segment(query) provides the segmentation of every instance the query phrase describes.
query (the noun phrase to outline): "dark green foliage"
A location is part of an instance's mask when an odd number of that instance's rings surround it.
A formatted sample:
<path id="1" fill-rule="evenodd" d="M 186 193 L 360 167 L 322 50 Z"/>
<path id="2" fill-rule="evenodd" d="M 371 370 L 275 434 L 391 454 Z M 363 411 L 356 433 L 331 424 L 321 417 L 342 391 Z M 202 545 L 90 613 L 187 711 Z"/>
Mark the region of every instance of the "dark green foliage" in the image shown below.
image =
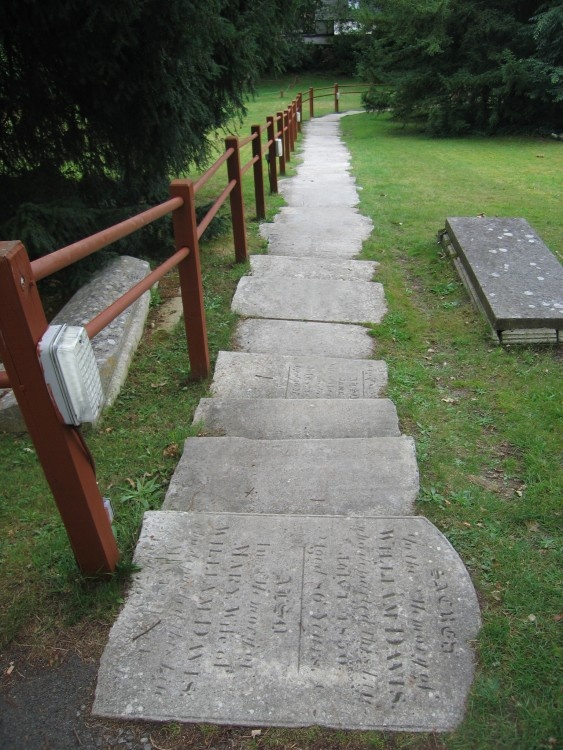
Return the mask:
<path id="1" fill-rule="evenodd" d="M 469 132 L 488 133 L 522 131 L 548 132 L 563 125 L 563 70 L 561 57 L 563 46 L 563 9 L 559 3 L 545 3 L 540 0 L 492 0 L 383 0 L 374 4 L 364 2 L 364 22 L 370 26 L 372 40 L 364 53 L 361 66 L 362 74 L 371 80 L 391 84 L 394 90 L 392 101 L 383 101 L 375 89 L 366 96 L 365 105 L 374 112 L 390 104 L 396 118 L 404 122 L 417 122 L 433 135 L 448 135 Z"/>
<path id="2" fill-rule="evenodd" d="M 123 0 L 117 3 L 87 2 L 83 0 L 5 0 L 0 7 L 0 94 L 2 137 L 0 144 L 0 188 L 4 200 L 0 209 L 0 234 L 5 239 L 24 238 L 33 257 L 104 227 L 125 215 L 166 198 L 169 178 L 181 175 L 190 164 L 202 165 L 209 153 L 208 136 L 240 114 L 258 76 L 265 70 L 274 70 L 286 52 L 301 0 L 168 0 Z"/>

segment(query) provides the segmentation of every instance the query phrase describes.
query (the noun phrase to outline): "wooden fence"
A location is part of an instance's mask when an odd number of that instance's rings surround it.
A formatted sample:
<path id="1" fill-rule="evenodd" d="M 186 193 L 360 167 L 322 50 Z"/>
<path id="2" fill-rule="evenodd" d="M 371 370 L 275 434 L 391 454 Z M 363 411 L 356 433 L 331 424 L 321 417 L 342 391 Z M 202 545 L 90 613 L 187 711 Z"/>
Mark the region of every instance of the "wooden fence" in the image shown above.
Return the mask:
<path id="1" fill-rule="evenodd" d="M 266 215 L 264 160 L 268 163 L 269 190 L 275 194 L 278 188 L 278 174 L 284 175 L 299 136 L 306 103 L 312 119 L 315 99 L 334 96 L 334 109 L 338 113 L 341 88 L 336 83 L 328 89 L 310 89 L 306 98 L 300 93 L 284 110 L 268 117 L 265 124 L 252 126 L 250 135 L 242 139 L 232 136 L 225 139 L 225 151 L 198 180 L 174 180 L 170 186 L 170 199 L 105 230 L 30 262 L 26 249 L 20 241 L 0 241 L 0 355 L 6 370 L 0 373 L 0 388 L 12 388 L 63 521 L 79 568 L 87 575 L 108 575 L 115 570 L 119 554 L 111 526 L 96 480 L 94 462 L 79 428 L 64 423 L 51 397 L 37 353 L 38 344 L 49 326 L 37 288 L 37 282 L 122 238 L 167 215 L 172 214 L 175 243 L 175 253 L 116 301 L 84 326 L 91 339 L 173 268 L 178 267 L 191 373 L 194 378 L 203 379 L 211 376 L 199 252 L 199 239 L 229 197 L 236 262 L 246 262 L 248 253 L 242 183 L 244 175 L 253 168 L 256 217 L 262 220 Z M 195 210 L 197 193 L 226 163 L 227 183 L 203 219 L 198 223 Z M 251 143 L 252 158 L 241 166 L 241 149 Z"/>

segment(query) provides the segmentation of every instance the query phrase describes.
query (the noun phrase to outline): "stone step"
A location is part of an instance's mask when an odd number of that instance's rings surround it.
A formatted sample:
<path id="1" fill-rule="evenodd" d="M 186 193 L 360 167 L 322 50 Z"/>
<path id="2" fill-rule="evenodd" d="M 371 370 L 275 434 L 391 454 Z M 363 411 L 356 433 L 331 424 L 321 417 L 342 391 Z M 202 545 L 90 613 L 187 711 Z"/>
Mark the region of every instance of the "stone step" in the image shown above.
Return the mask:
<path id="1" fill-rule="evenodd" d="M 326 279 L 346 281 L 360 281 L 367 282 L 371 281 L 379 265 L 377 262 L 346 259 L 342 260 L 332 259 L 326 260 L 314 258 L 297 258 L 280 256 L 254 255 L 250 259 L 250 264 L 252 276 L 269 277 L 279 277 L 309 279 Z"/>
<path id="2" fill-rule="evenodd" d="M 302 399 L 298 400 L 278 399 L 231 399 L 205 398 L 200 401 L 194 416 L 194 424 L 202 422 L 204 435 L 222 435 L 255 439 L 299 439 L 398 437 L 400 432 L 396 408 L 389 399 Z"/>
<path id="3" fill-rule="evenodd" d="M 314 398 L 379 398 L 387 384 L 387 367 L 385 361 L 371 360 L 350 360 L 328 357 L 304 357 L 269 354 L 221 351 L 218 356 L 211 391 L 214 396 L 225 398 L 284 398 L 291 399 Z"/>
<path id="4" fill-rule="evenodd" d="M 163 506 L 164 510 L 230 512 L 328 514 L 345 515 L 411 515 L 419 486 L 414 441 L 409 437 L 388 437 L 328 439 L 253 440 L 235 437 L 194 437 L 186 440 L 182 457 L 171 480 Z"/>
<path id="5" fill-rule="evenodd" d="M 366 328 L 357 325 L 334 323 L 324 323 L 293 321 L 260 319 L 247 319 L 238 321 L 234 337 L 234 346 L 241 351 L 248 352 L 304 356 L 312 356 L 357 359 L 369 359 L 374 353 L 374 340 Z"/>
<path id="6" fill-rule="evenodd" d="M 147 512 L 134 559 L 135 567 L 127 601 L 112 629 L 101 663 L 93 711 L 94 715 L 122 719 L 212 723 L 249 726 L 320 726 L 364 730 L 445 732 L 460 724 L 474 671 L 474 644 L 480 622 L 477 598 L 466 568 L 446 538 L 426 518 L 355 518 L 197 513 Z"/>
<path id="7" fill-rule="evenodd" d="M 363 242 L 369 237 L 373 226 L 371 219 L 361 215 L 356 209 L 349 207 L 335 208 L 309 208 L 304 212 L 302 208 L 286 206 L 280 212 L 273 223 L 262 223 L 259 232 L 269 241 L 269 254 L 299 257 L 330 257 L 353 258 L 361 251 Z"/>
<path id="8" fill-rule="evenodd" d="M 316 179 L 308 178 L 305 184 L 285 188 L 281 191 L 288 206 L 313 207 L 327 207 L 354 206 L 359 203 L 359 197 L 356 186 L 351 178 L 348 184 L 336 183 L 332 186 L 326 184 L 326 180 L 321 176 Z"/>
<path id="9" fill-rule="evenodd" d="M 232 301 L 231 309 L 241 315 L 273 319 L 352 323 L 379 323 L 385 315 L 386 307 L 382 285 L 374 282 L 332 280 L 328 279 L 309 279 L 278 277 L 259 277 L 247 276 L 240 279 Z"/>

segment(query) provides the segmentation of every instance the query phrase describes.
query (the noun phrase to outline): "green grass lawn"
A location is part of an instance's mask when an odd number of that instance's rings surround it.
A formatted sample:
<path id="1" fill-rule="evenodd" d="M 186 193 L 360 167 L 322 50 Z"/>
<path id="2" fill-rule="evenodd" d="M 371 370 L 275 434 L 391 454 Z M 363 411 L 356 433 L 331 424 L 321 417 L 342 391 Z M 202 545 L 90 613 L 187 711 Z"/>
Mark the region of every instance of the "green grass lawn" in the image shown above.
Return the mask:
<path id="1" fill-rule="evenodd" d="M 526 217 L 554 252 L 561 253 L 562 144 L 530 138 L 431 140 L 380 117 L 363 115 L 344 119 L 342 126 L 361 193 L 361 211 L 373 218 L 375 228 L 362 256 L 381 262 L 377 277 L 384 285 L 390 311 L 382 324 L 373 328 L 377 356 L 389 363 L 389 395 L 398 407 L 403 432 L 416 438 L 422 487 L 417 512 L 428 517 L 446 534 L 466 563 L 479 593 L 484 623 L 478 642 L 477 674 L 464 723 L 454 734 L 440 736 L 271 729 L 252 739 L 246 730 L 168 725 L 152 732 L 163 748 L 231 746 L 250 748 L 452 748 L 554 748 L 561 739 L 557 708 L 561 549 L 561 349 L 553 347 L 498 347 L 435 239 L 447 216 L 483 214 Z M 153 330 L 149 325 L 122 393 L 98 429 L 87 433 L 103 494 L 111 497 L 116 513 L 116 532 L 123 559 L 118 573 L 110 583 L 83 579 L 77 572 L 65 534 L 27 436 L 0 435 L 0 558 L 3 573 L 0 585 L 0 648 L 23 642 L 46 650 L 65 637 L 69 642 L 111 622 L 119 606 L 143 512 L 159 506 L 191 426 L 192 412 L 208 385 L 190 383 L 185 340 L 180 326 L 172 334 Z M 201 248 L 211 353 L 228 347 L 236 319 L 229 309 L 236 283 L 247 267 L 234 265 L 231 238 L 227 232 Z M 250 106 L 241 136 L 311 85 L 311 78 L 265 82 Z M 251 176 L 244 186 L 251 252 L 263 252 L 252 210 Z M 359 96 L 341 97 L 341 109 L 359 107 Z M 165 284 L 155 297 L 150 320 L 158 317 L 159 297 L 167 296 Z M 267 199 L 269 216 L 282 204 L 278 196 Z M 331 110 L 332 100 L 325 98 L 317 113 Z"/>
<path id="2" fill-rule="evenodd" d="M 558 736 L 556 701 L 559 673 L 556 648 L 559 623 L 562 471 L 561 349 L 546 347 L 501 347 L 494 345 L 484 321 L 471 306 L 451 264 L 435 239 L 447 216 L 515 216 L 527 218 L 554 252 L 561 252 L 561 217 L 563 150 L 558 142 L 523 138 L 431 140 L 379 117 L 367 115 L 343 120 L 343 129 L 361 190 L 361 210 L 372 217 L 376 227 L 364 250 L 364 257 L 382 262 L 377 279 L 383 282 L 391 310 L 381 325 L 373 328 L 378 355 L 389 363 L 389 394 L 398 407 L 403 431 L 415 436 L 422 484 L 418 511 L 431 519 L 448 537 L 467 564 L 480 595 L 484 623 L 478 643 L 479 665 L 465 723 L 446 743 L 451 748 L 535 748 L 552 746 L 550 738 Z"/>

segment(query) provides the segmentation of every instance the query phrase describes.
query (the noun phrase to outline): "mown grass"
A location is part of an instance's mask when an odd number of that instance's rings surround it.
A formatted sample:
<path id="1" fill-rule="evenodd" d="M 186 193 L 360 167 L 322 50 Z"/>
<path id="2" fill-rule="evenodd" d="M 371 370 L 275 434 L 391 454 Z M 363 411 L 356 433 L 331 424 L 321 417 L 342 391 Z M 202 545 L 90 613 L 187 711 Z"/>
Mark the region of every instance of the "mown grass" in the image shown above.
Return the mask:
<path id="1" fill-rule="evenodd" d="M 446 533 L 468 566 L 479 592 L 484 624 L 479 638 L 477 674 L 465 721 L 455 733 L 442 736 L 271 729 L 253 737 L 248 730 L 171 724 L 151 729 L 154 740 L 161 747 L 328 748 L 549 748 L 557 746 L 557 632 L 560 608 L 558 593 L 560 552 L 561 442 L 560 349 L 545 347 L 497 347 L 435 239 L 447 215 L 487 215 L 525 216 L 554 251 L 560 252 L 561 144 L 533 139 L 468 139 L 433 141 L 372 115 L 345 118 L 343 127 L 361 192 L 361 211 L 372 216 L 376 227 L 363 256 L 381 262 L 378 277 L 384 284 L 390 311 L 381 325 L 373 328 L 377 356 L 389 362 L 389 394 L 398 406 L 403 431 L 416 437 L 422 487 L 418 509 Z M 192 412 L 209 385 L 190 383 L 185 341 L 181 327 L 168 334 L 149 326 L 123 391 L 98 430 L 87 433 L 103 494 L 112 497 L 122 562 L 114 580 L 102 583 L 80 577 L 28 437 L 0 434 L 0 558 L 3 573 L 0 594 L 0 645 L 55 643 L 76 628 L 108 627 L 119 607 L 143 511 L 159 506 L 191 426 Z M 246 266 L 235 266 L 229 233 L 203 245 L 202 257 L 211 352 L 229 347 L 235 319 L 230 310 L 231 295 Z M 250 107 L 241 134 L 248 135 L 250 124 L 261 123 L 312 81 L 288 79 L 264 83 Z M 244 187 L 252 252 L 264 250 L 253 219 L 251 178 Z M 177 282 L 172 277 L 160 288 L 163 299 Z M 269 216 L 280 206 L 280 198 L 268 198 Z M 341 101 L 343 107 L 358 108 L 359 98 Z M 158 295 L 150 319 L 158 319 Z"/>
<path id="2" fill-rule="evenodd" d="M 451 748 L 551 748 L 559 730 L 557 709 L 560 558 L 562 412 L 561 407 L 561 350 L 553 347 L 500 347 L 494 344 L 487 326 L 470 304 L 468 296 L 435 237 L 447 216 L 519 216 L 526 217 L 556 254 L 560 252 L 563 151 L 556 141 L 519 138 L 431 140 L 376 116 L 364 115 L 342 121 L 361 192 L 361 210 L 373 217 L 376 229 L 364 249 L 364 257 L 381 261 L 378 278 L 384 285 L 390 311 L 382 324 L 373 328 L 378 355 L 388 361 L 390 376 L 389 394 L 399 409 L 403 430 L 416 438 L 421 479 L 419 510 L 445 532 L 467 564 L 481 597 L 484 624 L 478 641 L 479 665 L 465 723 L 445 743 Z"/>

